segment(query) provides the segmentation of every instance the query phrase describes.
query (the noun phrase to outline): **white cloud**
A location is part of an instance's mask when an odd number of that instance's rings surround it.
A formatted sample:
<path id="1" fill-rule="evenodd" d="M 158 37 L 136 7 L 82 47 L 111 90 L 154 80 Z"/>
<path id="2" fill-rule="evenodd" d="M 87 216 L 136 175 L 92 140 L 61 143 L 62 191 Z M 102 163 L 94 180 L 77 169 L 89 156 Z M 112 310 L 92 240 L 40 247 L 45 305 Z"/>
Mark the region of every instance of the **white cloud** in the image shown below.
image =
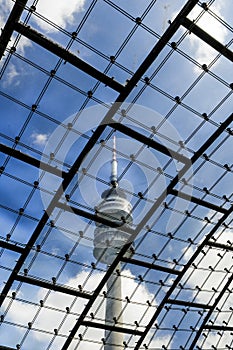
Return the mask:
<path id="1" fill-rule="evenodd" d="M 71 0 L 67 1 L 61 0 L 40 0 L 37 7 L 37 11 L 44 16 L 48 18 L 60 26 L 66 28 L 68 24 L 72 24 L 74 22 L 76 13 L 83 11 L 84 7 L 85 0 Z M 24 75 L 28 73 L 12 64 L 8 69 L 8 71 L 5 76 L 4 87 L 9 87 L 11 84 L 18 85 L 20 81 L 15 79 L 20 75 Z M 14 1 L 6 0 L 2 0 L 0 3 L 0 28 L 3 28 L 6 22 L 12 8 L 14 4 Z M 25 49 L 32 47 L 32 42 L 25 37 L 21 36 L 17 46 L 17 52 L 21 55 L 25 55 Z M 47 32 L 52 32 L 57 30 L 54 28 L 38 18 L 39 17 L 34 17 L 34 19 L 40 28 Z M 16 37 L 16 33 L 14 33 L 8 46 L 13 46 L 14 41 Z M 0 68 L 4 63 L 4 56 L 0 64 Z"/>
<path id="2" fill-rule="evenodd" d="M 203 41 L 197 37 L 192 33 L 189 37 L 189 42 L 192 50 L 194 58 L 201 64 L 205 64 L 209 65 L 214 58 L 217 54 L 217 51 L 212 48 Z M 226 41 L 227 33 L 227 29 L 215 19 L 210 15 L 206 12 L 197 23 L 198 26 L 217 40 L 223 43 L 227 42 Z M 222 9 L 220 3 L 210 8 L 220 17 L 224 17 L 222 15 Z M 195 19 L 200 13 L 200 7 L 196 6 L 189 16 L 191 20 Z"/>
<path id="3" fill-rule="evenodd" d="M 71 0 L 67 1 L 61 0 L 49 0 L 51 1 L 44 0 L 40 0 L 37 6 L 37 12 L 48 18 L 50 20 L 60 26 L 66 28 L 67 24 L 72 24 L 74 21 L 76 13 L 83 11 L 84 7 L 85 0 Z M 47 32 L 52 32 L 57 30 L 45 22 L 40 20 L 36 16 L 35 18 L 38 25 Z"/>
<path id="4" fill-rule="evenodd" d="M 12 86 L 17 86 L 19 85 L 21 81 L 20 77 L 28 75 L 28 73 L 20 64 L 10 63 L 12 62 L 11 60 L 8 64 L 4 74 L 3 86 L 4 88 Z M 17 46 L 17 53 L 24 56 L 25 50 L 27 48 L 32 46 L 31 42 L 26 38 L 21 36 L 21 37 Z M 6 54 L 1 61 L 0 64 L 0 69 L 4 64 L 5 59 L 7 56 Z M 12 38 L 12 45 L 13 47 L 14 40 L 16 37 L 15 33 Z"/>
<path id="5" fill-rule="evenodd" d="M 216 332 L 215 334 L 211 334 L 207 336 L 205 343 L 202 345 L 204 346 L 203 349 L 214 349 L 213 347 L 214 345 L 216 349 L 216 345 L 218 342 L 218 348 L 221 349 L 227 349 L 226 344 L 227 345 L 230 346 L 232 343 L 232 335 L 229 333 L 231 332 L 225 333 L 224 332 L 222 336 L 220 336 L 221 332 Z M 228 349 L 232 349 L 232 347 L 228 348 Z M 202 340 L 204 339 L 202 336 Z"/>
<path id="6" fill-rule="evenodd" d="M 38 133 L 34 132 L 31 136 L 32 140 L 32 143 L 35 145 L 39 146 L 43 146 L 47 143 L 49 135 L 50 134 L 46 134 Z"/>
<path id="7" fill-rule="evenodd" d="M 147 324 L 156 308 L 141 305 L 132 303 L 134 301 L 145 302 L 153 299 L 153 294 L 151 294 L 143 284 L 139 285 L 130 271 L 127 270 L 122 272 L 122 299 L 126 296 L 131 296 L 136 289 L 136 293 L 131 299 L 131 303 L 127 303 L 126 311 L 124 315 L 124 322 L 134 324 L 135 320 L 140 321 L 141 317 L 143 316 L 143 325 Z M 58 328 L 64 316 L 64 313 L 56 311 L 52 308 L 58 308 L 63 310 L 72 303 L 74 297 L 54 292 L 51 291 L 45 302 L 45 306 L 48 306 L 52 309 L 41 308 L 40 312 L 32 326 L 33 329 L 41 329 L 52 333 L 55 328 Z M 29 321 L 31 323 L 39 307 L 16 300 L 13 303 L 6 316 L 6 320 L 27 326 Z M 96 272 L 88 279 L 89 271 L 81 271 L 77 276 L 67 281 L 67 285 L 74 287 L 83 283 L 85 284 L 85 291 L 93 291 L 103 276 L 103 273 Z M 78 348 L 80 350 L 93 350 L 100 349 L 101 346 L 94 342 L 101 342 L 101 338 L 104 337 L 104 331 L 92 328 L 89 328 Z M 59 331 L 60 334 L 68 334 L 76 322 L 77 316 L 72 313 L 80 314 L 85 306 L 87 300 L 78 298 L 73 305 L 70 312 Z M 105 299 L 102 297 L 98 297 L 90 312 L 97 310 L 95 317 L 104 320 L 105 314 Z M 40 332 L 33 332 L 30 339 L 32 339 L 38 347 L 47 342 L 51 339 L 51 335 Z M 150 347 L 161 347 L 168 344 L 169 338 L 165 336 L 158 337 L 150 343 Z M 33 299 L 38 301 L 44 298 L 48 291 L 40 288 L 37 293 L 36 298 L 34 294 Z M 64 342 L 64 338 L 57 337 L 56 341 L 51 349 L 56 349 Z M 25 331 L 23 328 L 18 328 L 22 336 Z M 81 327 L 78 333 L 82 333 L 85 329 Z M 132 345 L 135 341 L 135 338 L 132 338 Z M 22 292 L 19 297 L 23 298 Z M 150 333 L 148 339 L 153 335 Z M 127 340 L 127 336 L 124 338 Z"/>
<path id="8" fill-rule="evenodd" d="M 19 79 L 17 79 L 20 75 L 20 74 L 15 65 L 11 63 L 9 63 L 5 74 L 6 75 L 5 78 L 3 85 L 5 87 L 12 86 L 12 85 L 16 86 L 19 85 Z"/>
<path id="9" fill-rule="evenodd" d="M 84 10 L 85 0 L 71 0 L 67 1 L 61 0 L 49 0 L 51 1 L 44 0 L 40 0 L 36 8 L 36 11 L 55 23 L 65 28 L 68 24 L 73 23 L 75 18 L 75 14 Z M 0 28 L 3 28 L 12 8 L 14 4 L 14 1 L 8 0 L 1 0 L 0 5 Z M 44 29 L 48 32 L 54 31 L 55 29 L 42 21 L 41 22 L 36 16 L 35 19 L 40 27 Z"/>
<path id="10" fill-rule="evenodd" d="M 28 38 L 21 36 L 19 42 L 17 46 L 17 53 L 24 56 L 25 52 L 25 49 L 31 47 L 32 47 L 32 43 L 31 42 Z"/>
<path id="11" fill-rule="evenodd" d="M 13 1 L 5 0 L 1 0 L 0 5 L 0 28 L 3 28 L 6 20 L 14 4 Z"/>
<path id="12" fill-rule="evenodd" d="M 213 287 L 218 289 L 218 285 L 226 275 L 224 268 L 231 270 L 232 264 L 232 255 L 230 251 L 224 253 L 223 251 L 212 248 L 204 248 L 205 254 L 200 253 L 194 262 L 199 268 L 193 271 L 189 279 L 188 286 L 191 286 L 195 291 L 195 286 L 200 286 L 204 291 L 199 293 L 196 298 L 196 302 L 204 303 L 208 303 L 214 292 L 210 293 L 205 290 L 210 290 L 210 292 Z M 194 247 L 190 247 L 186 252 L 183 259 L 187 262 L 191 258 L 195 251 Z M 226 242 L 228 234 L 232 234 L 231 230 L 226 230 L 225 235 L 220 236 L 217 242 L 223 244 L 227 244 Z M 214 271 L 210 274 L 211 270 L 209 267 L 214 268 L 217 263 L 216 271 Z M 222 256 L 221 260 L 218 254 L 219 252 Z M 200 245 L 205 237 L 199 242 L 199 246 Z M 184 247 L 183 252 L 186 251 Z M 202 268 L 204 270 L 198 270 Z M 226 283 L 226 279 L 224 282 Z M 196 294 L 196 292 L 193 293 Z"/>

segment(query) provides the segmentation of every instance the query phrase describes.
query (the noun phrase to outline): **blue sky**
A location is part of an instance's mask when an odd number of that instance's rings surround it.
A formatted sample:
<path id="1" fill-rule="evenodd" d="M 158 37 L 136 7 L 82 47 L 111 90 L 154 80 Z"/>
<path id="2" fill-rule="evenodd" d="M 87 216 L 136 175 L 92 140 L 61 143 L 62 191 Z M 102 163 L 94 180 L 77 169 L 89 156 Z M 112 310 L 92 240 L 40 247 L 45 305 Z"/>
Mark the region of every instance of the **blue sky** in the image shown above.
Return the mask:
<path id="1" fill-rule="evenodd" d="M 58 59 L 54 55 L 21 37 L 15 55 L 11 59 L 0 81 L 0 104 L 2 119 L 0 141 L 12 148 L 15 136 L 21 135 L 20 144 L 16 148 L 61 169 L 68 170 L 97 125 L 103 118 L 108 108 L 100 105 L 93 98 L 87 101 L 86 92 L 94 89 L 96 81 L 67 63 L 61 62 L 55 78 L 51 80 L 44 96 L 38 99 L 51 71 L 57 65 Z M 161 126 L 155 140 L 177 151 L 179 146 L 173 142 L 186 141 L 188 149 L 180 151 L 188 158 L 192 153 L 189 149 L 196 151 L 205 140 L 215 131 L 217 126 L 232 112 L 232 97 L 230 88 L 209 74 L 205 74 L 189 95 L 184 96 L 183 103 L 197 112 L 192 114 L 185 106 L 177 105 L 173 113 L 168 116 L 175 102 L 161 94 L 165 91 L 171 97 L 182 96 L 195 80 L 203 73 L 202 69 L 182 56 L 179 52 L 173 51 L 171 57 L 151 80 L 152 85 L 141 91 L 141 95 L 134 106 L 128 105 L 145 85 L 141 81 L 132 92 L 123 107 L 129 110 L 128 117 L 121 122 L 149 136 L 152 126 Z M 131 75 L 118 65 L 126 66 L 130 72 L 135 72 L 155 43 L 157 39 L 142 26 L 138 26 L 134 34 L 120 53 L 122 43 L 135 25 L 134 18 L 141 17 L 149 1 L 113 2 L 129 13 L 129 18 L 111 7 L 107 1 L 99 0 L 78 35 L 78 41 L 74 42 L 70 50 L 82 59 L 102 71 L 109 65 L 109 56 L 114 55 L 118 64 L 112 65 L 106 73 L 124 85 Z M 36 244 L 41 244 L 43 253 L 37 255 L 34 250 L 28 257 L 24 267 L 31 264 L 30 273 L 34 276 L 51 280 L 65 262 L 61 258 L 68 252 L 72 252 L 72 258 L 76 263 L 68 263 L 59 277 L 60 283 L 71 285 L 86 283 L 87 290 L 93 290 L 104 273 L 100 271 L 92 271 L 89 264 L 94 261 L 91 238 L 95 226 L 86 220 L 68 213 L 60 213 L 56 208 L 50 219 L 55 221 L 56 228 L 45 227 Z M 2 237 L 11 232 L 13 241 L 25 244 L 62 180 L 53 175 L 47 176 L 41 171 L 11 158 L 0 180 Z M 138 223 L 182 165 L 173 160 L 154 185 L 155 172 L 152 168 L 164 167 L 169 158 L 147 148 L 140 150 L 141 144 L 117 132 L 117 155 L 120 174 L 130 163 L 130 154 L 140 152 L 136 161 L 123 176 L 120 186 L 136 194 L 150 186 L 147 196 L 150 201 L 140 203 L 134 212 L 134 226 Z M 190 211 L 195 206 L 180 200 L 170 204 L 174 211 L 166 210 L 161 206 L 147 224 L 162 235 L 147 234 L 147 238 L 138 246 L 138 253 L 151 255 L 160 252 L 167 240 L 167 233 L 172 231 L 181 239 L 194 238 L 199 231 L 198 242 L 213 226 L 202 221 L 203 217 L 213 215 L 208 209 L 196 208 L 193 213 L 194 217 L 183 222 L 185 209 Z M 99 202 L 101 193 L 108 186 L 112 143 L 111 137 L 104 147 L 97 145 L 81 166 L 88 169 L 88 176 L 78 173 L 67 190 L 71 192 L 75 182 L 81 181 L 72 198 L 77 204 L 92 207 Z M 24 286 L 19 291 L 18 300 L 12 303 L 0 332 L 4 345 L 13 346 L 22 341 L 27 328 L 11 327 L 10 322 L 26 325 L 36 314 L 39 307 L 22 302 L 20 298 L 36 302 L 46 297 L 40 288 Z M 205 186 L 209 188 L 225 171 L 220 165 L 231 164 L 232 144 L 230 139 L 215 151 L 219 140 L 210 147 L 208 154 L 214 150 L 213 160 L 219 164 L 208 163 L 197 171 L 202 160 L 184 177 L 194 177 L 182 191 L 202 197 L 201 189 Z M 91 4 L 91 0 L 50 1 L 40 0 L 37 7 L 37 13 L 48 18 L 66 31 L 71 33 L 76 30 L 86 11 Z M 153 8 L 143 20 L 143 24 L 160 35 L 167 29 L 168 23 L 182 7 L 186 1 L 161 1 L 156 2 Z M 33 329 L 26 339 L 23 349 L 27 350 L 32 346 L 46 349 L 53 336 L 52 332 L 57 326 L 64 315 L 54 310 L 50 312 L 43 309 L 35 324 L 35 328 L 46 327 L 52 331 L 43 341 L 44 334 Z M 125 273 L 124 294 L 138 290 L 137 300 L 152 299 L 159 286 L 149 283 L 140 283 L 137 277 L 141 268 L 131 268 L 127 265 Z M 198 64 L 210 64 L 218 54 L 192 35 L 188 35 L 178 47 L 195 59 Z M 185 253 L 186 242 L 170 241 L 160 254 L 160 263 L 171 266 L 174 256 L 177 260 L 184 252 L 183 263 L 187 261 L 193 251 L 193 246 Z M 233 34 L 206 13 L 197 24 L 226 45 Z M 64 47 L 70 39 L 43 21 L 33 14 L 28 24 Z M 223 204 L 221 194 L 231 195 L 232 176 L 230 172 L 211 190 L 215 195 L 206 198 L 219 205 Z M 100 84 L 93 97 L 109 105 L 117 98 L 118 94 L 110 88 Z M 223 57 L 211 67 L 211 72 L 230 83 L 229 64 Z M 233 5 L 230 1 L 223 2 L 215 1 L 214 12 L 229 21 Z M 74 132 L 70 132 L 59 152 L 54 151 L 67 130 L 66 125 L 74 119 L 79 110 L 86 102 L 86 108 L 75 123 Z M 73 301 L 69 297 L 64 301 L 52 292 L 47 297 L 47 305 L 63 309 Z M 10 0 L 3 0 L 0 5 L 0 23 L 2 27 L 13 4 Z M 19 255 L 5 250 L 1 257 L 3 267 L 12 267 Z M 167 46 L 145 74 L 150 77 L 172 48 Z M 153 339 L 151 345 L 158 348 L 169 343 L 169 333 L 160 331 L 157 339 Z M 66 233 L 59 226 L 75 232 L 83 230 L 87 239 L 78 246 L 74 246 L 78 235 Z M 211 115 L 211 122 L 207 122 L 191 137 L 192 131 L 200 126 L 203 112 Z M 69 315 L 61 331 L 65 333 L 72 327 L 76 315 Z M 187 284 L 191 289 L 200 282 L 200 276 L 193 274 Z M 217 259 L 214 251 L 206 257 L 205 265 L 213 263 Z M 51 349 L 57 349 L 64 339 L 60 337 L 53 339 Z M 2 286 L 10 271 L 2 267 L 0 282 Z M 182 346 L 183 339 L 177 336 L 168 347 Z M 148 280 L 164 278 L 160 273 L 150 272 Z M 160 301 L 166 291 L 166 286 L 160 290 L 154 302 Z M 190 14 L 189 19 L 195 19 L 202 9 L 198 8 Z M 38 101 L 37 113 L 30 115 L 30 107 Z M 178 41 L 185 29 L 180 29 L 171 41 Z M 34 190 L 32 198 L 33 185 L 40 177 L 40 190 Z M 88 336 L 93 339 L 102 337 L 99 332 L 93 331 Z M 195 300 L 205 302 L 209 294 L 204 293 Z M 204 346 L 216 342 L 215 335 L 211 335 Z M 230 257 L 227 253 L 223 266 L 231 266 Z M 142 309 L 135 307 L 135 317 L 142 317 Z M 128 316 L 133 312 L 126 309 L 125 317 L 129 323 L 134 321 Z M 148 311 L 142 323 L 147 324 L 152 312 Z M 217 109 L 213 109 L 229 94 L 228 100 Z M 134 205 L 138 198 L 129 193 L 129 199 Z M 18 210 L 25 206 L 25 215 L 18 217 Z M 101 138 L 108 138 L 111 128 L 107 128 Z M 51 152 L 56 152 L 54 161 L 47 159 Z M 211 287 L 214 283 L 214 275 L 206 283 Z M 75 313 L 80 312 L 75 301 L 73 309 Z M 95 350 L 97 345 L 89 343 L 90 350 Z M 2 308 L 4 313 L 9 303 L 8 299 Z M 166 318 L 165 324 L 170 325 L 171 315 Z M 6 158 L 1 152 L 0 157 L 2 165 Z M 24 58 L 29 59 L 35 66 L 25 63 Z M 188 322 L 194 323 L 195 317 L 189 316 Z M 222 343 L 231 341 L 224 335 Z M 93 46 L 101 55 L 89 49 Z M 100 318 L 105 314 L 100 306 Z M 107 269 L 103 264 L 99 264 L 101 270 Z M 8 332 L 14 329 L 11 340 Z M 13 97 L 14 103 L 5 97 Z M 193 294 L 192 290 L 187 295 L 191 298 Z M 151 331 L 146 341 L 153 336 Z M 84 349 L 85 343 L 77 348 Z M 96 176 L 102 180 L 96 183 Z M 24 179 L 24 184 L 16 179 Z M 20 220 L 15 228 L 15 220 Z M 22 20 L 27 16 L 25 10 Z M 15 33 L 10 45 L 14 43 Z M 169 120 L 163 122 L 165 115 Z M 135 243 L 139 244 L 141 235 Z M 168 278 L 167 285 L 173 281 Z M 214 223 L 219 217 L 213 217 Z M 12 290 L 18 287 L 16 282 Z"/>

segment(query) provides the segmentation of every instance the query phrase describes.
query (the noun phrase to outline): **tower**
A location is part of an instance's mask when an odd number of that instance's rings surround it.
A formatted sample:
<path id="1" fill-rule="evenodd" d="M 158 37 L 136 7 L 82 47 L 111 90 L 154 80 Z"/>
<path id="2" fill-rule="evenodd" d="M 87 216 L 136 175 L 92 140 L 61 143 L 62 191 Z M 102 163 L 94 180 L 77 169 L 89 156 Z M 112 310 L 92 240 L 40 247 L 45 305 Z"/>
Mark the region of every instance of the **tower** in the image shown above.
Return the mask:
<path id="1" fill-rule="evenodd" d="M 102 200 L 96 208 L 96 212 L 99 217 L 110 220 L 115 224 L 117 224 L 117 228 L 104 225 L 105 224 L 96 223 L 96 228 L 94 234 L 94 249 L 93 254 L 96 259 L 105 264 L 110 265 L 123 245 L 127 242 L 130 236 L 126 231 L 122 231 L 120 227 L 123 225 L 126 227 L 131 225 L 133 220 L 132 213 L 132 207 L 126 196 L 125 192 L 118 187 L 116 148 L 116 140 L 114 136 L 113 141 L 113 150 L 111 166 L 110 187 L 102 193 Z M 121 280 L 120 273 L 112 275 L 107 282 L 107 292 L 105 318 L 105 323 L 108 325 L 123 324 L 122 314 L 121 316 L 122 310 Z M 118 350 L 123 348 L 123 333 L 106 331 L 105 334 L 106 343 L 104 349 L 107 350 Z M 121 271 L 121 263 L 119 263 L 116 270 Z"/>

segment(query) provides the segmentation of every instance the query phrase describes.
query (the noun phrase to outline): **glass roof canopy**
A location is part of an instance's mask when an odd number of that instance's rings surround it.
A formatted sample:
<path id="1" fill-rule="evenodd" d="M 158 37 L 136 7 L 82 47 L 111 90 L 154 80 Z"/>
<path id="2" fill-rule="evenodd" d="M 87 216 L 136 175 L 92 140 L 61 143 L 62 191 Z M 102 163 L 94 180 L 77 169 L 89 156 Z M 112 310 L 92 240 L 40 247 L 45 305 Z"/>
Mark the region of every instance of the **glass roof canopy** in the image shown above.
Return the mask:
<path id="1" fill-rule="evenodd" d="M 124 333 L 124 344 L 118 344 L 119 349 L 219 349 L 233 349 L 233 286 L 232 189 L 233 81 L 231 75 L 233 32 L 232 16 L 233 4 L 229 1 L 212 0 L 205 2 L 194 0 L 167 1 L 161 0 L 131 1 L 90 0 L 68 1 L 21 0 L 1 2 L 0 77 L 1 128 L 0 133 L 0 199 L 1 237 L 0 284 L 1 288 L 0 349 L 16 349 L 103 350 L 107 341 L 104 337 L 105 325 L 106 282 L 112 274 L 122 279 L 122 309 L 123 323 L 113 321 L 108 330 Z M 116 252 L 116 258 L 109 267 L 93 258 L 93 234 L 96 223 L 112 226 L 111 220 L 101 220 L 94 209 L 101 199 L 101 193 L 109 187 L 109 181 L 113 134 L 117 140 L 117 151 L 119 187 L 124 190 L 132 206 L 133 225 L 130 229 L 131 239 Z M 120 261 L 122 268 L 121 273 L 116 269 Z"/>

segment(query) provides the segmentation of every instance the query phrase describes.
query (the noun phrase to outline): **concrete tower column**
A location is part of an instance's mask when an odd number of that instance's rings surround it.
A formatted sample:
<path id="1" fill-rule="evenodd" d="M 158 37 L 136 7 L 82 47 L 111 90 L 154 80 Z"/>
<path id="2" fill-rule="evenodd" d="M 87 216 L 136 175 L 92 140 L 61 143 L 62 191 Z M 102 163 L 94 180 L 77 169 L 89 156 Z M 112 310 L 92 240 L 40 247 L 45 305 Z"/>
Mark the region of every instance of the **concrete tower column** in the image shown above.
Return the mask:
<path id="1" fill-rule="evenodd" d="M 114 317 L 117 322 L 116 325 L 122 326 L 123 320 L 121 313 L 122 311 L 122 303 L 121 299 L 122 295 L 121 288 L 121 277 L 117 275 L 111 275 L 107 282 L 107 293 L 106 306 L 105 319 L 105 323 L 111 325 L 115 324 Z M 105 330 L 105 338 L 107 343 L 104 348 L 106 350 L 118 350 L 122 348 L 120 346 L 121 344 L 123 349 L 123 346 L 124 337 L 123 333 L 116 332 L 112 332 Z M 120 264 L 118 264 L 118 268 L 120 271 Z"/>

